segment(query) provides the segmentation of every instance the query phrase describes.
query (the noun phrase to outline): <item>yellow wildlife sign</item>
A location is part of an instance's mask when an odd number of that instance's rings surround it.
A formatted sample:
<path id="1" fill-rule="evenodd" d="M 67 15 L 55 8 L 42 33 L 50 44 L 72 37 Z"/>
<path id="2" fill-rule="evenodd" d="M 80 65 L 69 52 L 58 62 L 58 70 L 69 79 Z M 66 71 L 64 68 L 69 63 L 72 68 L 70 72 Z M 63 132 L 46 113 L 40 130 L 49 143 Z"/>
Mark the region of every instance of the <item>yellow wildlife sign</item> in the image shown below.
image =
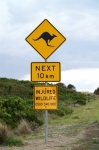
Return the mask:
<path id="1" fill-rule="evenodd" d="M 34 86 L 34 109 L 39 110 L 54 110 L 58 108 L 58 91 L 57 86 Z"/>
<path id="2" fill-rule="evenodd" d="M 35 30 L 28 35 L 28 37 L 26 37 L 26 41 L 41 55 L 44 59 L 47 59 L 52 53 L 53 55 L 54 50 L 55 52 L 56 50 L 66 39 L 52 24 L 51 24 L 46 18 Z"/>
<path id="3" fill-rule="evenodd" d="M 38 82 L 56 82 L 60 81 L 61 76 L 60 63 L 58 62 L 32 62 L 31 65 L 31 81 Z"/>

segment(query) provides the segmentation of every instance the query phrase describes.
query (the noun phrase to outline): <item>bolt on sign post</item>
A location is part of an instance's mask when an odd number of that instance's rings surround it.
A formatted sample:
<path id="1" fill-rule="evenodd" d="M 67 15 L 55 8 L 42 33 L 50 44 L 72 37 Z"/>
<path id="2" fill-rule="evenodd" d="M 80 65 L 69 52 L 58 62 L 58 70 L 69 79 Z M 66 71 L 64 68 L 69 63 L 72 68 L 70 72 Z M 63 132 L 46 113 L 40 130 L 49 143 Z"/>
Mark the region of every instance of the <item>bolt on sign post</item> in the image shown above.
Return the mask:
<path id="1" fill-rule="evenodd" d="M 41 82 L 45 82 L 45 86 L 35 86 L 34 89 L 34 109 L 39 110 L 45 110 L 45 141 L 47 144 L 48 134 L 48 110 L 54 110 L 58 108 L 57 99 L 57 87 L 55 86 L 47 86 L 47 82 L 59 82 L 60 80 L 60 71 L 61 73 L 60 67 L 60 63 L 58 62 L 47 62 L 47 59 L 66 41 L 66 39 L 47 19 L 45 19 L 27 36 L 25 40 L 42 56 L 45 60 L 45 62 L 32 62 L 31 65 L 31 81 Z"/>
<path id="2" fill-rule="evenodd" d="M 61 79 L 61 69 L 60 71 L 61 67 L 60 69 L 61 65 L 60 67 L 60 62 L 32 62 L 31 65 L 31 81 L 38 82 L 59 82 Z"/>
<path id="3" fill-rule="evenodd" d="M 66 39 L 51 23 L 46 19 L 39 25 L 39 26 L 26 37 L 26 41 L 41 55 L 44 59 L 48 59 L 48 57 L 52 55 L 62 44 Z"/>

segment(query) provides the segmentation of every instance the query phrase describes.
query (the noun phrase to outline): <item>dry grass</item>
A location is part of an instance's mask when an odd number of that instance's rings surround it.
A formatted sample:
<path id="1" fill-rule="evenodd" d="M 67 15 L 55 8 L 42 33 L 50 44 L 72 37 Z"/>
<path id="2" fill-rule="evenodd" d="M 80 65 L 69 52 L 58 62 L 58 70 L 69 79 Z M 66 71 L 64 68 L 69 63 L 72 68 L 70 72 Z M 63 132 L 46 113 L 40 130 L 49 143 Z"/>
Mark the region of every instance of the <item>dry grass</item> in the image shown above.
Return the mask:
<path id="1" fill-rule="evenodd" d="M 18 135 L 25 135 L 33 133 L 32 132 L 32 131 L 29 124 L 26 120 L 22 119 L 20 122 L 20 124 L 19 124 L 17 129 L 16 132 Z"/>
<path id="2" fill-rule="evenodd" d="M 3 144 L 11 134 L 11 133 L 7 125 L 2 125 L 4 124 L 0 123 L 0 144 Z"/>

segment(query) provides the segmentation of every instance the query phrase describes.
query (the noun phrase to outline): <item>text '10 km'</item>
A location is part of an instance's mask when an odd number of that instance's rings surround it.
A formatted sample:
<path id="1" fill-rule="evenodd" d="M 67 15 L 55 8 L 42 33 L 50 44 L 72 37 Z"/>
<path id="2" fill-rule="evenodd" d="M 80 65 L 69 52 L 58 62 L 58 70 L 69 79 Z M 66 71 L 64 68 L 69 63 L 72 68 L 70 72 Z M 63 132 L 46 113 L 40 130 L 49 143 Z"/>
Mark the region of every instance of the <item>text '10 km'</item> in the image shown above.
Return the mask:
<path id="1" fill-rule="evenodd" d="M 50 79 L 53 78 L 54 80 L 54 75 L 50 75 L 42 73 L 38 73 L 37 75 L 38 79 L 41 78 L 39 79 L 46 78 Z"/>

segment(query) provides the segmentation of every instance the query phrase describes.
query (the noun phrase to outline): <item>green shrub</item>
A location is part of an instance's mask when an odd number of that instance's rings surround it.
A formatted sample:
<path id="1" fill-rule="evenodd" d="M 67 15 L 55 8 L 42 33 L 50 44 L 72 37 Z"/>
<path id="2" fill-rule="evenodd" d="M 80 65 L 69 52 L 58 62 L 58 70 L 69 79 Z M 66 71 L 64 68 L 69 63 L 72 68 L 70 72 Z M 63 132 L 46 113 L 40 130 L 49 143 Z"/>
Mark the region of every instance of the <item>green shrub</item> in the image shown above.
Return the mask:
<path id="1" fill-rule="evenodd" d="M 64 98 L 72 103 L 77 104 L 77 103 L 81 105 L 85 105 L 86 103 L 86 99 L 87 101 L 86 96 L 87 95 L 82 94 L 82 93 L 70 90 L 67 90 L 66 94 L 66 98 Z"/>
<path id="2" fill-rule="evenodd" d="M 63 116 L 69 114 L 71 114 L 73 110 L 67 107 L 61 106 L 60 105 L 58 110 L 56 110 L 56 114 L 59 116 Z"/>
<path id="3" fill-rule="evenodd" d="M 70 114 L 74 111 L 73 110 L 67 106 L 65 102 L 61 103 L 60 102 L 57 110 L 55 110 L 51 111 L 53 110 L 49 111 L 50 114 L 54 114 L 58 116 L 62 116 Z"/>
<path id="4" fill-rule="evenodd" d="M 43 123 L 40 115 L 38 114 L 42 114 L 40 112 L 33 110 L 33 108 L 32 104 L 33 106 L 32 102 L 33 104 L 32 100 L 22 99 L 24 98 L 16 97 L 17 96 L 13 97 L 8 96 L 6 97 L 0 97 L 0 117 L 1 121 L 2 121 L 9 125 L 13 128 L 17 127 L 17 126 L 22 118 L 23 119 L 24 119 L 30 122 L 34 122 L 38 125 L 41 125 Z"/>
<path id="5" fill-rule="evenodd" d="M 13 137 L 8 137 L 4 143 L 3 144 L 3 145 L 8 146 L 18 146 L 22 145 L 22 139 L 17 137 L 11 136 Z"/>

